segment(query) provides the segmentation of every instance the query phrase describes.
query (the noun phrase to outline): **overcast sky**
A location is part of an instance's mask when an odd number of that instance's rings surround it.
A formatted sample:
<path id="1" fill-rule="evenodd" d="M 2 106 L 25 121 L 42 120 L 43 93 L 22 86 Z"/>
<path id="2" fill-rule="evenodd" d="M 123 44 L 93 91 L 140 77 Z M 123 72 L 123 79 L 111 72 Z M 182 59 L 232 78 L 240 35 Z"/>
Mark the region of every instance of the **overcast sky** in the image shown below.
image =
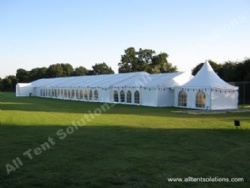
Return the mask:
<path id="1" fill-rule="evenodd" d="M 165 52 L 169 55 L 168 61 L 177 66 L 179 71 L 189 71 L 198 64 L 208 59 L 221 63 L 230 60 L 235 61 L 250 57 L 250 0 L 245 0 L 0 0 L 0 78 L 9 75 L 15 75 L 18 68 L 29 70 L 33 68 L 47 66 L 57 63 L 69 63 L 74 67 L 83 66 L 89 69 L 95 64 L 105 62 L 117 73 L 118 69 L 118 64 L 125 49 L 131 47 L 156 50 L 156 53 Z"/>

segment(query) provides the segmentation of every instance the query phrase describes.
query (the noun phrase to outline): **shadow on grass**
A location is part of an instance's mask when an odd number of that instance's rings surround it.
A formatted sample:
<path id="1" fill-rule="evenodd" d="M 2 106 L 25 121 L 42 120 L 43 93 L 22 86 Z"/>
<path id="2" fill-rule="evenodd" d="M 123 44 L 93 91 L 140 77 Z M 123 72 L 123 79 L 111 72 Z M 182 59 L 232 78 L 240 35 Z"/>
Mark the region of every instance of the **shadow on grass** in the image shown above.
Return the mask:
<path id="1" fill-rule="evenodd" d="M 169 107 L 161 107 L 159 108 L 155 107 L 139 106 L 135 105 L 115 104 L 108 104 L 96 102 L 91 102 L 77 101 L 54 99 L 50 98 L 28 97 L 17 97 L 13 94 L 7 93 L 1 93 L 1 102 L 0 109 L 3 110 L 29 111 L 46 112 L 71 113 L 78 113 L 82 114 L 92 112 L 103 107 L 108 110 L 103 111 L 104 114 L 123 114 L 132 115 L 153 116 L 166 117 L 166 116 L 182 118 L 193 118 L 205 116 L 214 117 L 227 116 L 231 116 L 231 114 L 198 114 L 192 115 L 185 113 L 173 113 L 179 111 L 190 111 L 190 109 L 184 109 Z M 250 112 L 246 112 L 242 113 L 237 113 L 237 116 L 250 120 L 249 116 Z"/>
<path id="2" fill-rule="evenodd" d="M 81 127 L 51 126 L 0 126 L 0 149 L 1 153 L 0 162 L 0 187 L 118 187 L 166 187 L 199 186 L 204 185 L 210 187 L 249 187 L 250 161 L 249 162 L 250 150 L 250 130 L 196 129 L 160 129 L 140 128 L 120 126 L 87 126 Z M 244 183 L 171 183 L 167 180 L 172 177 L 177 177 L 181 178 L 190 177 L 222 177 L 226 178 L 239 177 L 244 178 Z M 13 164 L 12 160 L 18 156 L 24 164 L 14 171 L 7 175 L 6 168 L 6 163 Z M 32 160 L 22 154 L 27 151 L 31 149 Z M 49 145 L 44 149 L 41 145 L 47 142 Z M 53 139 L 53 143 L 48 141 L 48 138 Z"/>
<path id="3" fill-rule="evenodd" d="M 0 96 L 1 102 L 0 109 L 3 110 L 32 111 L 45 112 L 80 113 L 87 113 L 92 112 L 103 107 L 109 109 L 104 112 L 106 114 L 116 114 L 149 115 L 162 116 L 166 116 L 166 113 L 171 113 L 172 115 L 177 114 L 170 112 L 174 110 L 179 110 L 179 108 L 171 108 L 163 107 L 159 108 L 155 107 L 139 106 L 135 105 L 117 104 L 93 102 L 76 101 L 47 98 L 33 97 L 17 97 L 12 93 L 1 93 Z"/>

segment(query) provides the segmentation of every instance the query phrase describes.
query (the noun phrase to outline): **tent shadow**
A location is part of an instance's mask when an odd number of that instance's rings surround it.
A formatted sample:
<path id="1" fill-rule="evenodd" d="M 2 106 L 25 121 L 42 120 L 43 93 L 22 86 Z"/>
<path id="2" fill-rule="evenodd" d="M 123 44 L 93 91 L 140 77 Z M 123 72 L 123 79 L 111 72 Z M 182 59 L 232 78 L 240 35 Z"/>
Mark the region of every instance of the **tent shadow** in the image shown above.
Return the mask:
<path id="1" fill-rule="evenodd" d="M 238 186 L 249 185 L 250 163 L 249 159 L 250 149 L 250 130 L 239 130 L 185 129 L 160 129 L 140 128 L 120 126 L 93 126 L 73 127 L 59 126 L 55 125 L 53 126 L 0 126 L 1 143 L 0 144 L 1 155 L 0 162 L 0 179 L 3 187 L 7 186 L 32 187 L 40 185 L 49 187 L 62 186 L 107 187 L 121 185 L 125 186 L 162 187 L 169 185 L 168 178 L 175 177 L 239 177 L 244 178 L 245 183 L 235 184 L 233 186 Z M 13 164 L 12 160 L 19 157 L 23 164 L 9 175 L 6 174 L 6 164 Z M 27 153 L 33 156 L 31 160 Z M 231 187 L 233 184 L 225 184 Z"/>

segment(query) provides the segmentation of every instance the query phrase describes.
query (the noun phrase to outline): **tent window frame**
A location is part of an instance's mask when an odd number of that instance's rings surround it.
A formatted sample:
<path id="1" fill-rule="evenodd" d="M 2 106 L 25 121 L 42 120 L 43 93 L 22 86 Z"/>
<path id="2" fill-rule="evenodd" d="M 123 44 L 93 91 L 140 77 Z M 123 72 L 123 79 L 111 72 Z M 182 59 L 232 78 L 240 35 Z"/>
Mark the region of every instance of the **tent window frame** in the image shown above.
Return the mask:
<path id="1" fill-rule="evenodd" d="M 113 94 L 114 102 L 119 102 L 119 100 L 118 91 L 116 90 L 115 89 Z"/>
<path id="2" fill-rule="evenodd" d="M 206 95 L 203 91 L 199 90 L 196 94 L 196 104 L 195 104 L 197 108 L 205 108 L 206 104 Z"/>
<path id="3" fill-rule="evenodd" d="M 89 93 L 87 89 L 84 89 L 83 92 L 84 100 L 87 101 L 88 99 L 88 93 Z"/>
<path id="4" fill-rule="evenodd" d="M 93 93 L 92 90 L 89 90 L 89 100 L 91 101 L 93 97 Z"/>
<path id="5" fill-rule="evenodd" d="M 178 106 L 185 107 L 187 106 L 187 95 L 186 91 L 182 90 L 178 93 Z"/>
<path id="6" fill-rule="evenodd" d="M 76 93 L 76 99 L 79 99 L 79 90 L 77 88 Z"/>
<path id="7" fill-rule="evenodd" d="M 134 93 L 134 103 L 136 104 L 140 104 L 140 94 L 138 90 L 137 89 Z"/>
<path id="8" fill-rule="evenodd" d="M 83 90 L 80 90 L 80 100 L 84 99 L 83 98 Z"/>
<path id="9" fill-rule="evenodd" d="M 130 90 L 127 91 L 126 102 L 128 103 L 132 103 L 132 94 Z"/>
<path id="10" fill-rule="evenodd" d="M 67 90 L 65 88 L 64 93 L 64 98 L 67 98 Z"/>
<path id="11" fill-rule="evenodd" d="M 54 89 L 54 97 L 57 97 L 57 89 Z"/>
<path id="12" fill-rule="evenodd" d="M 55 93 L 54 89 L 52 89 L 51 94 L 52 97 L 55 97 Z"/>
<path id="13" fill-rule="evenodd" d="M 68 98 L 70 98 L 71 94 L 70 88 L 68 91 Z"/>
<path id="14" fill-rule="evenodd" d="M 123 104 L 125 101 L 125 93 L 122 89 L 120 92 L 120 100 Z"/>
<path id="15" fill-rule="evenodd" d="M 72 89 L 71 94 L 71 98 L 72 100 L 75 96 L 75 92 L 74 89 Z"/>
<path id="16" fill-rule="evenodd" d="M 94 100 L 97 101 L 98 99 L 98 91 L 96 90 L 94 90 Z"/>

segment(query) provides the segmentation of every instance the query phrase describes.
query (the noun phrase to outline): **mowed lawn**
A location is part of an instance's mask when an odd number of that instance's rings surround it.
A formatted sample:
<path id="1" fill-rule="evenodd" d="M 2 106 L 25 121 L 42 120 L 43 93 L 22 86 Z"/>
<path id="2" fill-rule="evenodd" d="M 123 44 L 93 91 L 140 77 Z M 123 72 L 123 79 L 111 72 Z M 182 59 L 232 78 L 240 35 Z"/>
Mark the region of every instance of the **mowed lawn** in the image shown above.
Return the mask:
<path id="1" fill-rule="evenodd" d="M 19 187 L 23 188 L 36 187 L 172 187 L 250 187 L 250 112 L 215 114 L 198 114 L 176 113 L 184 109 L 172 108 L 160 108 L 124 105 L 106 105 L 102 103 L 92 103 L 39 98 L 33 97 L 16 98 L 13 93 L 0 93 L 1 110 L 0 115 L 0 187 Z M 189 178 L 187 177 L 200 178 L 244 178 L 244 182 L 216 183 L 170 182 L 170 178 Z M 237 131 L 234 125 L 234 119 L 240 120 L 241 126 Z"/>

